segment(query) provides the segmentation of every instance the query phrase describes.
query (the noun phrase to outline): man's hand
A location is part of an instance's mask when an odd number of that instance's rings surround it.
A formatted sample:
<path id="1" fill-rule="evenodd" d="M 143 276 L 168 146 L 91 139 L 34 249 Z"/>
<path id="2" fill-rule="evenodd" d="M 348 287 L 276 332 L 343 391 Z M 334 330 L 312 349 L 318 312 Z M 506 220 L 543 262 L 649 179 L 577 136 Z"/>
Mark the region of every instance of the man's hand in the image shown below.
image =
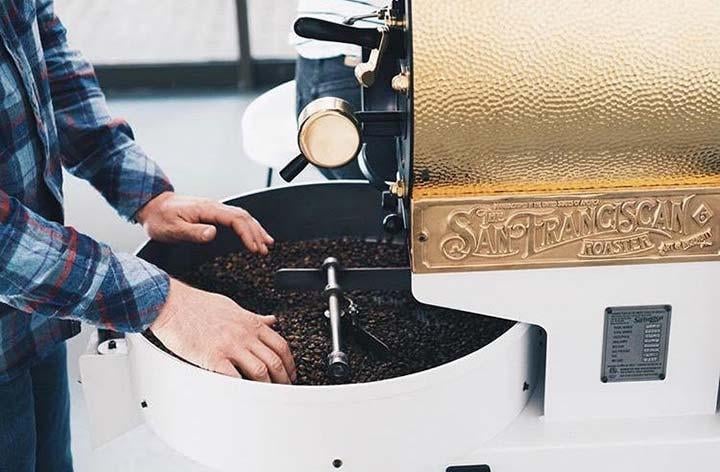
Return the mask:
<path id="1" fill-rule="evenodd" d="M 265 317 L 254 314 L 242 308 L 226 297 L 201 291 L 171 279 L 170 290 L 167 302 L 157 319 L 150 328 L 154 335 L 171 351 L 182 358 L 205 369 L 230 376 L 240 377 L 238 371 L 246 378 L 258 381 L 288 384 L 296 380 L 296 367 L 289 347 L 285 340 L 270 327 L 276 322 L 275 317 Z"/>
<path id="2" fill-rule="evenodd" d="M 217 232 L 216 225 L 230 227 L 242 240 L 249 251 L 266 255 L 274 240 L 257 221 L 246 210 L 226 205 L 206 199 L 191 197 L 179 196 L 171 192 L 165 192 L 152 200 L 138 212 L 137 219 L 143 226 L 150 237 L 156 241 L 165 242 L 176 242 L 185 241 L 199 243 L 206 243 L 212 241 L 216 236 Z"/>

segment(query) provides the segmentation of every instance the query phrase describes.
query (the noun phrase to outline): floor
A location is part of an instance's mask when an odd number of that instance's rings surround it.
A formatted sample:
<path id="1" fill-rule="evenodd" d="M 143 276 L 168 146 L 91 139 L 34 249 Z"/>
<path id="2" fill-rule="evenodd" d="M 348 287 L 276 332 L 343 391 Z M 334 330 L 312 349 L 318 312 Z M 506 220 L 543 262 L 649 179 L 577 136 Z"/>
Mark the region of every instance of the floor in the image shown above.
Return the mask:
<path id="1" fill-rule="evenodd" d="M 244 155 L 240 133 L 240 118 L 255 94 L 209 94 L 201 96 L 139 96 L 110 99 L 111 110 L 115 115 L 126 118 L 133 126 L 137 139 L 145 149 L 168 173 L 179 192 L 217 199 L 250 191 L 265 186 L 266 169 L 252 162 Z M 72 341 L 69 350 L 69 364 L 71 377 L 73 446 L 77 472 L 155 472 L 162 471 L 185 472 L 211 472 L 205 468 L 194 464 L 168 448 L 146 428 L 142 427 L 97 450 L 92 450 L 87 417 L 81 387 L 78 383 L 77 358 L 86 346 L 89 329 Z M 146 240 L 142 230 L 123 222 L 88 184 L 68 176 L 65 184 L 68 223 L 99 240 L 110 243 L 116 251 L 131 252 Z M 320 180 L 320 176 L 309 170 L 298 181 Z"/>

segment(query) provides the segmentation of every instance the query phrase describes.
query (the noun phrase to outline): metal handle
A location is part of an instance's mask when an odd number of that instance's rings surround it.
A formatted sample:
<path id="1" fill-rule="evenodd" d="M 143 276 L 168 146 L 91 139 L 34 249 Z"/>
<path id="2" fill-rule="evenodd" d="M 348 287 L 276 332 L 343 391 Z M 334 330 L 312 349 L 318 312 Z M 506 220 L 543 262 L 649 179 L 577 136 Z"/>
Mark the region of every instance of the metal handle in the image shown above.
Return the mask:
<path id="1" fill-rule="evenodd" d="M 280 175 L 286 182 L 290 183 L 308 166 L 309 162 L 306 157 L 302 154 L 298 156 L 290 162 L 280 171 Z"/>
<path id="2" fill-rule="evenodd" d="M 381 191 L 387 191 L 390 189 L 390 185 L 382 179 L 381 175 L 375 172 L 368 162 L 366 151 L 367 145 L 364 144 L 358 157 L 358 165 L 363 175 L 373 187 Z"/>
<path id="3" fill-rule="evenodd" d="M 353 44 L 369 49 L 375 49 L 379 47 L 381 40 L 381 33 L 375 28 L 358 28 L 315 18 L 300 18 L 295 22 L 294 29 L 297 35 L 304 38 L 333 42 L 337 42 Z"/>

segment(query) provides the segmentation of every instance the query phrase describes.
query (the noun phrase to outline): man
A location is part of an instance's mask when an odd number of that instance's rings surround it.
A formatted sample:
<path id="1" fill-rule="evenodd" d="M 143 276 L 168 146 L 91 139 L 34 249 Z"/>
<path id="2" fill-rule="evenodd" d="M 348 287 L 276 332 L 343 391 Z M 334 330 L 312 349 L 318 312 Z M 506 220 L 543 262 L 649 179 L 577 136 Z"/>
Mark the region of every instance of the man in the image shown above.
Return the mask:
<path id="1" fill-rule="evenodd" d="M 127 123 L 110 117 L 91 66 L 67 46 L 65 30 L 53 10 L 53 0 L 3 0 L 0 4 L 0 472 L 71 472 L 68 393 L 64 341 L 79 332 L 79 321 L 124 332 L 140 332 L 148 328 L 176 354 L 204 368 L 230 376 L 244 376 L 258 381 L 290 383 L 295 377 L 295 367 L 288 345 L 271 327 L 275 319 L 254 315 L 225 297 L 196 290 L 170 278 L 159 269 L 131 255 L 114 253 L 109 247 L 62 225 L 62 166 L 75 175 L 88 180 L 124 218 L 141 223 L 154 240 L 206 243 L 214 239 L 217 225 L 231 227 L 251 251 L 266 254 L 274 241 L 246 211 L 195 198 L 177 196 L 161 170 L 137 147 Z"/>
<path id="2" fill-rule="evenodd" d="M 297 110 L 298 115 L 306 105 L 316 99 L 330 96 L 344 99 L 356 110 L 361 110 L 361 90 L 354 73 L 354 67 L 361 61 L 361 48 L 355 45 L 312 40 L 292 35 L 291 41 L 294 45 L 298 54 L 296 66 Z M 390 5 L 391 0 L 298 0 L 298 17 L 311 17 L 339 23 L 351 17 L 368 14 Z M 347 179 L 365 179 L 355 160 L 340 169 L 320 169 L 327 178 Z M 378 27 L 381 23 L 377 17 L 358 21 L 354 26 L 364 28 Z"/>

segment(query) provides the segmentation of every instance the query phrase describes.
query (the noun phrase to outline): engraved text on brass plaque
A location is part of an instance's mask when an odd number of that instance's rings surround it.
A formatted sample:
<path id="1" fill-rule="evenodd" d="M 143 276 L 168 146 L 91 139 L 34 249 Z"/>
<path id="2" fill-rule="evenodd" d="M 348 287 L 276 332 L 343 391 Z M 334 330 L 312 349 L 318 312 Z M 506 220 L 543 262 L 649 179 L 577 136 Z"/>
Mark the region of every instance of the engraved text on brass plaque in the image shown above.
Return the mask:
<path id="1" fill-rule="evenodd" d="M 424 272 L 543 267 L 601 264 L 706 260 L 718 258 L 720 226 L 720 190 L 712 192 L 706 189 L 684 190 L 552 196 L 515 196 L 466 200 L 428 200 L 413 203 L 413 263 L 415 272 Z"/>

